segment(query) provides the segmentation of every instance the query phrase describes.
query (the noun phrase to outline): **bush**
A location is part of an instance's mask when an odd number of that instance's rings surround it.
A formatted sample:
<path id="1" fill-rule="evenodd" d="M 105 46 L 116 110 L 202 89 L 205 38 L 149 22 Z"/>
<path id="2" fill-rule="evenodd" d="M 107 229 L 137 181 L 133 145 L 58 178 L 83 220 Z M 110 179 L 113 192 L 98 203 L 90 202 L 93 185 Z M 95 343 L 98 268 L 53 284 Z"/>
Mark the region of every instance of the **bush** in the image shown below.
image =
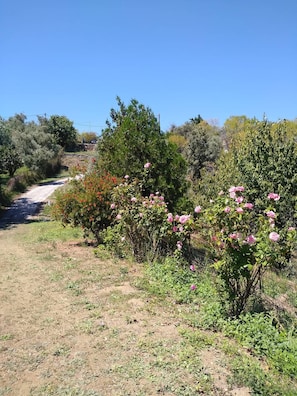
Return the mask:
<path id="1" fill-rule="evenodd" d="M 268 267 L 284 261 L 288 258 L 296 243 L 296 231 L 294 227 L 280 229 L 276 227 L 277 215 L 275 209 L 272 205 L 268 206 L 264 213 L 258 214 L 254 211 L 254 204 L 245 200 L 243 195 L 244 187 L 238 186 L 229 188 L 228 196 L 222 191 L 215 200 L 211 202 L 209 206 L 202 211 L 197 221 L 196 228 L 204 237 L 207 248 L 211 253 L 214 261 L 213 265 L 221 281 L 222 287 L 222 298 L 227 300 L 230 316 L 237 316 L 244 310 L 250 297 L 261 283 L 264 272 Z M 266 201 L 277 203 L 280 198 L 277 193 L 271 193 L 266 196 Z"/>
<path id="2" fill-rule="evenodd" d="M 91 234 L 95 237 L 96 243 L 102 242 L 102 238 L 101 233 L 112 223 L 112 212 L 110 207 L 111 203 L 111 193 L 114 186 L 118 183 L 118 179 L 109 174 L 94 169 L 80 179 L 76 179 L 72 180 L 65 190 L 56 191 L 55 202 L 52 208 L 52 215 L 56 220 L 60 220 L 64 224 L 70 224 L 73 226 L 78 226 L 83 228 L 86 238 Z"/>
<path id="3" fill-rule="evenodd" d="M 158 192 L 152 193 L 148 196 L 142 196 L 142 187 L 145 183 L 146 177 L 148 177 L 150 164 L 146 164 L 145 176 L 142 181 L 136 180 L 129 181 L 128 176 L 126 176 L 126 181 L 115 188 L 112 195 L 113 199 L 112 207 L 115 212 L 115 219 L 118 224 L 116 228 L 116 235 L 121 234 L 122 243 L 125 240 L 125 246 L 129 248 L 132 255 L 138 262 L 145 261 L 153 261 L 157 258 L 172 254 L 176 251 L 182 255 L 182 251 L 185 252 L 189 246 L 190 216 L 174 216 L 168 212 L 167 204 L 164 197 Z"/>

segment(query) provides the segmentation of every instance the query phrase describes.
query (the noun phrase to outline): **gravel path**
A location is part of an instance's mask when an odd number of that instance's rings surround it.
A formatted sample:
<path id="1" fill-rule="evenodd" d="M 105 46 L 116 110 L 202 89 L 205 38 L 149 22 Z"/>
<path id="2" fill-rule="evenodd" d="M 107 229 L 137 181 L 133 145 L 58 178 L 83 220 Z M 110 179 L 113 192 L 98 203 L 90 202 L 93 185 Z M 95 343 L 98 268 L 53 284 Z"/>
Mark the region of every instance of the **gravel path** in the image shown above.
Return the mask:
<path id="1" fill-rule="evenodd" d="M 59 180 L 35 186 L 15 200 L 11 206 L 4 212 L 0 219 L 0 228 L 8 228 L 14 225 L 22 223 L 28 219 L 28 218 L 36 213 L 39 208 L 55 190 L 65 184 L 68 178 L 64 178 Z"/>

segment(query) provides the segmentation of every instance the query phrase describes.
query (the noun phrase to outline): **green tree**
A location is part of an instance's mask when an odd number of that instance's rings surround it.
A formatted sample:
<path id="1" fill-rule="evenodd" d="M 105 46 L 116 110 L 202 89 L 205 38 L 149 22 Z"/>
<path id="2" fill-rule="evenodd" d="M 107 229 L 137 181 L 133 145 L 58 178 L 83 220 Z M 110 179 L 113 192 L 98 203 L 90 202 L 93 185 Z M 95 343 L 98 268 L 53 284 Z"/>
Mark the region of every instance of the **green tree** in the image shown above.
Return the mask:
<path id="1" fill-rule="evenodd" d="M 99 165 L 112 174 L 121 177 L 127 174 L 131 177 L 141 179 L 144 165 L 146 163 L 151 163 L 150 174 L 145 186 L 143 186 L 143 193 L 146 195 L 152 192 L 160 191 L 164 195 L 170 206 L 179 205 L 187 190 L 187 184 L 185 179 L 186 171 L 186 163 L 178 151 L 175 145 L 169 142 L 161 132 L 158 120 L 150 109 L 141 104 L 133 98 L 127 107 L 118 97 L 117 99 L 119 110 L 112 109 L 110 113 L 111 120 L 107 120 L 107 128 L 103 131 L 98 143 L 99 161 Z"/>
<path id="2" fill-rule="evenodd" d="M 66 116 L 52 115 L 48 120 L 44 120 L 43 124 L 47 131 L 52 134 L 55 138 L 57 143 L 58 144 L 65 149 L 71 149 L 76 147 L 77 143 L 77 132 L 73 125 L 73 122 L 69 120 Z"/>

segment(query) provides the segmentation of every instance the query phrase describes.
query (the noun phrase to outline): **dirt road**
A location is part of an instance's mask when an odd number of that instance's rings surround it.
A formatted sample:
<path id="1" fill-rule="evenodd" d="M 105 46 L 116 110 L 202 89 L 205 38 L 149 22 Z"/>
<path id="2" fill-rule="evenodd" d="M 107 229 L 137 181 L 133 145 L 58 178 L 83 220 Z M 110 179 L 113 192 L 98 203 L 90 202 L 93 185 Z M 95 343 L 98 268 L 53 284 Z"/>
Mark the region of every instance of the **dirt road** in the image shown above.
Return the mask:
<path id="1" fill-rule="evenodd" d="M 16 200 L 13 203 L 4 213 L 0 218 L 0 228 L 5 228 L 13 226 L 17 224 L 23 223 L 30 216 L 34 215 L 38 209 L 56 189 L 60 187 L 69 179 L 65 178 L 56 181 L 42 184 L 32 187 L 30 190 L 23 194 Z"/>

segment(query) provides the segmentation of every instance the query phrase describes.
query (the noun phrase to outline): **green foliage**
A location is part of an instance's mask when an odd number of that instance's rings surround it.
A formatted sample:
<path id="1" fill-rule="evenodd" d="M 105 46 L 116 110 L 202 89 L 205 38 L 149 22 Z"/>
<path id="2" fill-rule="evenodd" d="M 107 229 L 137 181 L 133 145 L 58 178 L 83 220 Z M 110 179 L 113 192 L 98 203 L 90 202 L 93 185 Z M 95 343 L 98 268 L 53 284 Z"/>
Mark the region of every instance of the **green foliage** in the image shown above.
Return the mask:
<path id="1" fill-rule="evenodd" d="M 241 315 L 238 319 L 225 322 L 223 330 L 226 335 L 231 336 L 238 340 L 247 348 L 253 351 L 254 354 L 259 357 L 266 356 L 272 367 L 292 378 L 296 378 L 297 374 L 297 339 L 292 334 L 287 332 L 283 329 L 277 329 L 273 316 L 262 313 L 254 315 L 251 314 Z"/>
<path id="2" fill-rule="evenodd" d="M 183 197 L 187 190 L 187 184 L 185 179 L 186 171 L 186 164 L 184 160 L 177 150 L 176 146 L 166 140 L 165 136 L 161 133 L 159 123 L 151 110 L 133 99 L 129 105 L 125 106 L 121 100 L 117 98 L 119 110 L 112 109 L 110 115 L 112 121 L 107 121 L 107 128 L 102 132 L 102 136 L 97 145 L 99 154 L 99 166 L 118 177 L 123 177 L 126 173 L 132 178 L 141 178 L 144 163 L 152 163 L 150 178 L 146 180 L 146 185 L 142 186 L 144 195 L 148 195 L 151 191 L 158 191 L 166 196 L 170 209 L 179 205 L 179 200 Z"/>
<path id="3" fill-rule="evenodd" d="M 266 268 L 281 260 L 286 260 L 296 244 L 296 228 L 277 229 L 276 225 L 277 215 L 274 208 L 270 206 L 261 214 L 257 214 L 254 210 L 254 206 L 251 202 L 247 202 L 243 195 L 244 188 L 241 186 L 229 188 L 229 197 L 221 192 L 209 206 L 203 210 L 197 221 L 197 231 L 201 233 L 205 239 L 207 250 L 212 252 L 212 256 L 214 260 L 214 266 L 222 282 L 222 297 L 227 299 L 231 316 L 238 316 L 245 308 L 250 297 L 260 284 Z M 270 199 L 276 202 L 280 197 L 276 194 L 272 194 Z"/>
<path id="4" fill-rule="evenodd" d="M 76 147 L 77 143 L 77 132 L 73 125 L 73 122 L 69 120 L 66 116 L 52 115 L 48 120 L 43 118 L 43 125 L 47 132 L 53 135 L 55 138 L 56 143 L 65 149 L 71 149 Z"/>
<path id="5" fill-rule="evenodd" d="M 265 199 L 268 193 L 276 190 L 282 198 L 278 206 L 278 215 L 277 224 L 284 227 L 289 220 L 292 223 L 295 219 L 297 188 L 297 176 L 296 172 L 297 156 L 296 144 L 294 139 L 290 135 L 287 129 L 287 124 L 285 121 L 274 124 L 266 121 L 262 121 L 257 123 L 255 128 L 246 131 L 245 137 L 240 146 L 235 148 L 233 152 L 235 167 L 239 170 L 241 182 L 246 186 L 247 197 L 255 203 L 255 207 L 257 211 L 263 210 L 266 204 Z"/>
<path id="6" fill-rule="evenodd" d="M 97 243 L 101 242 L 101 232 L 111 224 L 112 218 L 112 212 L 110 207 L 111 203 L 111 193 L 113 188 L 117 183 L 117 179 L 109 174 L 100 172 L 94 169 L 81 178 L 72 180 L 65 190 L 56 191 L 55 202 L 52 209 L 52 215 L 54 219 L 62 221 L 63 224 L 69 224 L 73 226 L 83 228 L 86 237 L 91 233 L 95 238 Z"/>
<path id="7" fill-rule="evenodd" d="M 84 132 L 79 135 L 79 140 L 83 143 L 90 143 L 94 141 L 97 141 L 98 138 L 96 133 L 94 132 Z"/>

